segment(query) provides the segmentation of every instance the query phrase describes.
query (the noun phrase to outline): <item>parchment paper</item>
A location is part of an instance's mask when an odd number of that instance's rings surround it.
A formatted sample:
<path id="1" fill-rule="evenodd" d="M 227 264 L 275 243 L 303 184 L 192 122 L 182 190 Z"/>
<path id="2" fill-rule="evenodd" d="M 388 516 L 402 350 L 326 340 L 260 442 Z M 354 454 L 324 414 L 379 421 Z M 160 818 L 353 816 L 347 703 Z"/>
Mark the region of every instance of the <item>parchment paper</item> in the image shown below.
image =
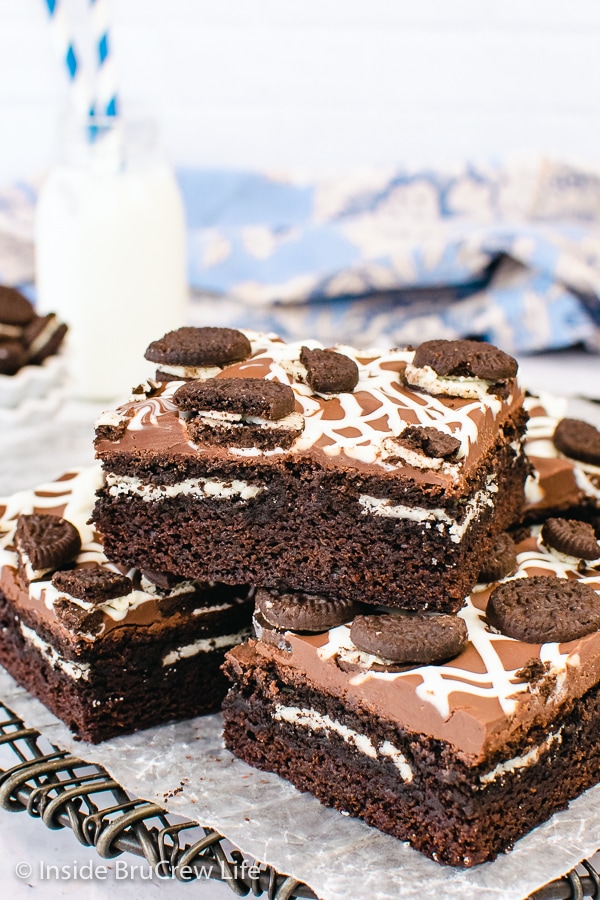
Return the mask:
<path id="1" fill-rule="evenodd" d="M 543 825 L 519 841 L 510 853 L 469 871 L 439 866 L 404 844 L 358 821 L 322 806 L 313 796 L 300 793 L 280 777 L 252 769 L 223 748 L 219 714 L 164 726 L 94 745 L 74 740 L 69 730 L 0 668 L 0 697 L 12 710 L 56 744 L 84 760 L 101 764 L 127 791 L 221 832 L 245 853 L 309 884 L 322 900 L 337 900 L 351 896 L 355 900 L 437 900 L 441 898 L 521 900 L 540 886 L 574 867 L 582 858 L 594 855 L 600 840 L 600 786 L 592 788 Z M 183 790 L 172 797 L 174 788 Z"/>
<path id="2" fill-rule="evenodd" d="M 583 858 L 593 855 L 600 843 L 600 785 L 588 791 L 564 810 L 518 842 L 513 850 L 493 862 L 466 871 L 442 867 L 402 843 L 356 820 L 324 807 L 312 796 L 300 793 L 279 777 L 252 769 L 223 749 L 220 716 L 211 716 L 149 730 L 94 746 L 74 739 L 66 727 L 20 687 L 0 667 L 0 698 L 29 724 L 42 732 L 53 742 L 83 759 L 103 765 L 129 792 L 220 831 L 246 854 L 310 885 L 323 900 L 397 900 L 437 900 L 441 898 L 521 900 L 537 888 L 570 870 Z M 98 409 L 70 404 L 62 413 L 57 427 L 43 434 L 0 436 L 0 494 L 38 484 L 75 465 L 89 464 L 93 458 L 91 446 L 92 423 Z M 581 401 L 569 401 L 569 413 L 600 424 L 599 408 Z"/>

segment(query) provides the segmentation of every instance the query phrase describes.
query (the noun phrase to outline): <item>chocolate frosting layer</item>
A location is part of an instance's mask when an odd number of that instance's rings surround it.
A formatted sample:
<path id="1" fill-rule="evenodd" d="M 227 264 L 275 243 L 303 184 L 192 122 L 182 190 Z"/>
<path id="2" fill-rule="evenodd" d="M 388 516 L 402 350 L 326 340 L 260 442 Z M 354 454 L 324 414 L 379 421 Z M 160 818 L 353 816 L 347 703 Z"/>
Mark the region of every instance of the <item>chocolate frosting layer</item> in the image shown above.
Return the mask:
<path id="1" fill-rule="evenodd" d="M 344 661 L 357 655 L 351 640 L 349 623 L 317 635 L 303 635 L 286 631 L 283 636 L 289 651 L 260 640 L 247 650 L 266 658 L 274 658 L 290 681 L 300 681 L 340 698 L 347 706 L 389 719 L 401 727 L 448 742 L 468 764 L 476 765 L 517 740 L 533 724 L 548 725 L 562 708 L 581 696 L 600 679 L 600 631 L 567 643 L 529 644 L 492 632 L 484 619 L 487 601 L 494 584 L 474 590 L 459 614 L 467 624 L 470 641 L 463 653 L 446 664 L 416 667 L 406 672 L 387 672 L 369 668 L 369 660 L 362 657 L 363 671 L 347 670 Z M 505 581 L 537 575 L 552 575 L 559 578 L 579 579 L 600 593 L 600 571 L 594 568 L 578 571 L 576 559 L 571 563 L 560 559 L 540 542 L 539 527 L 534 527 L 531 536 L 517 546 L 518 571 Z"/>

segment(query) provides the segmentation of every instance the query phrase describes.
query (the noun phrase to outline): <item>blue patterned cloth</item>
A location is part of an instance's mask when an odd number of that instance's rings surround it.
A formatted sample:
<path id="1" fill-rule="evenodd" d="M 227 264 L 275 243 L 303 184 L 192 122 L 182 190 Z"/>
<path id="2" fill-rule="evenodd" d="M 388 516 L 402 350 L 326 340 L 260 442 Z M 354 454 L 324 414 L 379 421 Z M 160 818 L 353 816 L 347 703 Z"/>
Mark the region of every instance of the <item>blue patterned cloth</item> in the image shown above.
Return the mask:
<path id="1" fill-rule="evenodd" d="M 290 339 L 315 335 L 326 343 L 345 342 L 363 346 L 415 344 L 429 337 L 475 336 L 485 338 L 516 354 L 585 344 L 589 349 L 600 350 L 600 176 L 570 165 L 540 159 L 505 165 L 469 165 L 451 170 L 365 170 L 313 178 L 296 175 L 186 169 L 178 172 L 188 220 L 190 284 L 200 295 L 193 305 L 193 321 L 275 331 Z M 0 194 L 0 281 L 19 284 L 32 278 L 31 237 L 35 188 L 24 182 Z"/>
<path id="2" fill-rule="evenodd" d="M 600 180 L 597 175 L 562 164 L 541 160 L 507 166 L 469 166 L 453 171 L 363 171 L 315 180 L 240 172 L 180 171 L 180 179 L 188 215 L 191 284 L 228 300 L 205 301 L 197 311 L 199 320 L 271 329 L 289 338 L 315 334 L 327 342 L 344 341 L 364 345 L 414 343 L 433 336 L 477 336 L 491 340 L 511 352 L 523 353 L 584 343 L 591 349 L 600 349 Z"/>

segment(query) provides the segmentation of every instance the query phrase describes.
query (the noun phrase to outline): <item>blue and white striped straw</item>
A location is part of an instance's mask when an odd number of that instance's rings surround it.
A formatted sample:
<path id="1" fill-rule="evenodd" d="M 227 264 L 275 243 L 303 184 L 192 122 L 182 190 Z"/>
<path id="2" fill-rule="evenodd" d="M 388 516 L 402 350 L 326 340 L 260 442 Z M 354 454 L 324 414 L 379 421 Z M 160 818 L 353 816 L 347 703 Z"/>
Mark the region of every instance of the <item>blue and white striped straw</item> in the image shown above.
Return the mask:
<path id="1" fill-rule="evenodd" d="M 96 114 L 102 116 L 113 117 L 118 114 L 118 107 L 114 58 L 111 52 L 111 45 L 109 35 L 109 17 L 107 0 L 90 0 L 92 11 L 92 20 L 93 36 L 97 59 L 96 97 Z"/>
<path id="2" fill-rule="evenodd" d="M 51 18 L 53 38 L 58 51 L 65 63 L 71 84 L 70 95 L 71 102 L 77 113 L 86 117 L 95 114 L 89 84 L 82 69 L 76 52 L 74 43 L 68 27 L 63 2 L 59 0 L 45 0 Z"/>

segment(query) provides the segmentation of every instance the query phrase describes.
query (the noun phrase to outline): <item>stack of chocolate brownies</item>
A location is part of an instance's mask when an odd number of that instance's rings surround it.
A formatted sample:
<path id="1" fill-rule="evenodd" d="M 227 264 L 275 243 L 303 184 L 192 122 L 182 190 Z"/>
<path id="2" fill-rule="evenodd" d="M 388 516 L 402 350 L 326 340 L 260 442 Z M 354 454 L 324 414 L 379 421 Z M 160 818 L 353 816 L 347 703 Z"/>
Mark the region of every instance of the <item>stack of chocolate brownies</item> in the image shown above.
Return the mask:
<path id="1" fill-rule="evenodd" d="M 64 622 L 73 614 L 75 643 L 93 635 L 92 618 L 104 640 L 103 672 L 132 673 L 131 694 L 145 681 L 135 666 L 160 671 L 159 683 L 179 678 L 178 667 L 196 660 L 183 674 L 173 715 L 186 715 L 185 698 L 204 692 L 207 671 L 197 662 L 210 641 L 206 632 L 189 632 L 204 606 L 227 620 L 210 646 L 236 645 L 227 652 L 225 668 L 232 684 L 224 703 L 225 741 L 234 754 L 258 768 L 274 771 L 331 806 L 362 819 L 444 863 L 466 867 L 491 859 L 598 779 L 600 759 L 600 548 L 593 526 L 600 489 L 600 434 L 571 419 L 558 423 L 536 400 L 526 399 L 537 429 L 530 459 L 525 452 L 526 413 L 514 359 L 488 343 L 436 340 L 405 350 L 324 349 L 317 341 L 286 343 L 273 336 L 215 328 L 182 328 L 150 344 L 146 356 L 157 365 L 156 378 L 138 386 L 131 401 L 101 416 L 96 427 L 96 449 L 103 468 L 93 514 L 95 546 L 115 579 L 126 576 L 145 601 L 103 598 L 99 617 L 91 593 L 81 600 L 82 555 L 57 565 L 41 604 Z M 148 613 L 146 631 L 132 618 L 130 646 L 110 647 L 106 608 L 124 608 L 131 617 Z M 55 658 L 47 620 L 36 628 L 46 646 L 28 640 L 48 665 L 75 681 L 61 664 L 83 661 L 70 647 Z M 28 531 L 9 539 L 22 559 L 13 569 L 15 582 L 40 584 L 27 568 Z M 46 487 L 34 501 L 68 519 L 61 501 Z M 254 637 L 242 643 L 243 629 L 255 589 Z M 558 485 L 550 459 L 571 478 Z M 20 607 L 26 628 L 33 628 L 24 595 Z M 87 682 L 98 677 L 92 659 Z M 158 614 L 165 602 L 167 629 Z"/>

